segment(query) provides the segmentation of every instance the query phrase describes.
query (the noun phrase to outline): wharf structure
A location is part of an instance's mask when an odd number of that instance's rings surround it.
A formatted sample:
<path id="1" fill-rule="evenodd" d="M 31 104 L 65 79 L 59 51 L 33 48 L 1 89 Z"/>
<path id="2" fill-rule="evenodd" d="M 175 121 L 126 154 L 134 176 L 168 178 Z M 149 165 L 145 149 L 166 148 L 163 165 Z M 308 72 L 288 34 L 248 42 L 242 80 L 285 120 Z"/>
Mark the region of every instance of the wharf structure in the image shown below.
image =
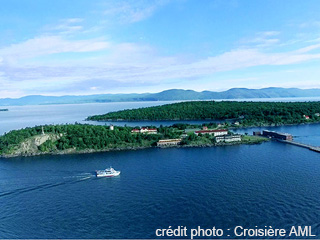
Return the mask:
<path id="1" fill-rule="evenodd" d="M 281 142 L 286 143 L 297 146 L 304 148 L 306 148 L 313 151 L 318 152 L 320 153 L 320 147 L 316 147 L 311 145 L 306 144 L 293 141 L 281 140 L 280 139 L 277 141 Z"/>
<path id="2" fill-rule="evenodd" d="M 291 141 L 293 140 L 293 136 L 291 134 L 285 133 L 280 133 L 273 131 L 265 130 L 262 132 L 262 136 L 269 137 L 269 138 L 273 138 L 282 140 Z"/>
<path id="3" fill-rule="evenodd" d="M 273 131 L 264 130 L 262 133 L 262 136 L 272 138 L 278 141 L 279 142 L 285 143 L 308 149 L 316 152 L 320 152 L 320 147 L 316 147 L 311 145 L 306 144 L 293 141 L 293 137 L 291 134 L 285 133 L 280 133 Z M 257 135 L 259 135 L 255 132 L 254 134 Z"/>

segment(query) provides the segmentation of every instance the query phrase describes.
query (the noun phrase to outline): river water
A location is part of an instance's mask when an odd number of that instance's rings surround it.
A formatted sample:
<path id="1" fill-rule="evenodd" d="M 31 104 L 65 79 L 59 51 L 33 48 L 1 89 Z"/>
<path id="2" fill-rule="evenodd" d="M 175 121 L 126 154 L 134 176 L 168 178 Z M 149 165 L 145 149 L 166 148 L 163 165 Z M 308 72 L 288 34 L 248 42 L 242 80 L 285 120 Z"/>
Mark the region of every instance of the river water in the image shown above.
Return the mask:
<path id="1" fill-rule="evenodd" d="M 276 142 L 268 142 L 263 144 L 200 148 L 189 148 L 151 149 L 75 155 L 49 156 L 40 156 L 24 158 L 0 159 L 0 238 L 156 238 L 155 231 L 159 228 L 185 226 L 189 229 L 198 227 L 209 228 L 215 226 L 224 230 L 226 238 L 234 238 L 232 229 L 237 226 L 249 228 L 270 226 L 289 230 L 293 226 L 312 226 L 312 234 L 320 235 L 320 154 L 309 150 Z M 1 133 L 17 128 L 47 123 L 81 122 L 86 116 L 127 108 L 164 104 L 160 102 L 152 103 L 123 103 L 35 106 L 10 107 L 9 112 L 1 112 L 0 127 Z M 278 131 L 292 133 L 297 141 L 320 146 L 320 124 L 267 128 Z M 94 177 L 94 170 L 103 169 L 110 166 L 121 171 L 121 176 L 109 179 L 98 179 Z M 243 133 L 266 128 L 248 128 L 236 131 Z"/>

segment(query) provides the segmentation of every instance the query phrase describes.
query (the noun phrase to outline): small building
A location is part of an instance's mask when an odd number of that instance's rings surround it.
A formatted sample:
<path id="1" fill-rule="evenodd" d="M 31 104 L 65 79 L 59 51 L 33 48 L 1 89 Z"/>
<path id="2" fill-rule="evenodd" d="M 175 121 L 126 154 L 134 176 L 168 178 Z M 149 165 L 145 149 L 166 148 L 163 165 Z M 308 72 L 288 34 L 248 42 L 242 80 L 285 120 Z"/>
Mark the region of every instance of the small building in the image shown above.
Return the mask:
<path id="1" fill-rule="evenodd" d="M 151 129 L 143 127 L 144 128 L 138 129 L 133 129 L 132 128 L 131 133 L 138 133 L 153 134 L 157 134 L 157 130 L 156 128 L 152 129 L 154 128 Z"/>
<path id="2" fill-rule="evenodd" d="M 179 137 L 184 138 L 188 137 L 188 134 L 184 133 Z"/>
<path id="3" fill-rule="evenodd" d="M 196 131 L 194 132 L 196 135 L 203 134 L 207 134 L 215 136 L 213 137 L 219 136 L 226 135 L 228 134 L 228 130 L 226 129 L 218 129 L 214 130 L 202 130 Z"/>
<path id="4" fill-rule="evenodd" d="M 320 113 L 315 113 L 315 115 L 316 117 L 320 117 Z"/>
<path id="5" fill-rule="evenodd" d="M 157 146 L 161 147 L 162 146 L 172 146 L 179 145 L 181 143 L 182 139 L 163 139 L 165 140 L 160 140 L 157 142 Z"/>
<path id="6" fill-rule="evenodd" d="M 241 141 L 241 135 L 226 135 L 224 136 L 218 136 L 216 137 L 216 141 L 217 143 L 224 142 L 237 142 Z"/>
<path id="7" fill-rule="evenodd" d="M 235 124 L 233 125 L 239 126 L 241 124 L 237 121 L 233 123 Z"/>
<path id="8" fill-rule="evenodd" d="M 307 115 L 303 115 L 303 117 L 307 120 L 309 120 L 311 118 Z"/>
<path id="9" fill-rule="evenodd" d="M 261 131 L 254 131 L 253 134 L 255 136 L 261 136 L 261 134 L 262 136 Z"/>
<path id="10" fill-rule="evenodd" d="M 141 128 L 140 131 L 140 133 L 155 134 L 157 133 L 157 129 L 153 128 L 152 129 L 146 128 Z"/>
<path id="11" fill-rule="evenodd" d="M 112 131 L 114 130 L 114 126 L 111 124 L 109 129 Z"/>
<path id="12" fill-rule="evenodd" d="M 293 136 L 291 134 L 285 133 L 279 133 L 274 131 L 264 130 L 262 134 L 263 136 L 268 137 L 274 138 L 277 139 L 291 141 L 293 140 Z"/>
<path id="13" fill-rule="evenodd" d="M 207 126 L 203 126 L 202 130 L 208 130 L 208 127 Z"/>

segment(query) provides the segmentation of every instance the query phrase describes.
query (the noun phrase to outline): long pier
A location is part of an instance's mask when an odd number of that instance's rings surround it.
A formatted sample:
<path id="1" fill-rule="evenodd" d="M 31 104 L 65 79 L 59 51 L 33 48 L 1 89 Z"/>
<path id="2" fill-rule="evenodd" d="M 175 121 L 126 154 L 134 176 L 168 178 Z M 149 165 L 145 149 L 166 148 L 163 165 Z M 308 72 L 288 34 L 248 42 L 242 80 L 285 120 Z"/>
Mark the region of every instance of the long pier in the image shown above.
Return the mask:
<path id="1" fill-rule="evenodd" d="M 311 145 L 306 144 L 293 141 L 293 137 L 291 134 L 285 133 L 281 133 L 273 131 L 265 130 L 262 131 L 264 132 L 254 132 L 253 135 L 262 135 L 263 137 L 267 137 L 275 140 L 279 142 L 285 143 L 301 147 L 306 148 L 313 151 L 320 153 L 320 147 L 316 147 Z"/>
<path id="2" fill-rule="evenodd" d="M 306 148 L 313 151 L 318 152 L 320 153 L 320 147 L 316 147 L 311 145 L 301 143 L 293 141 L 286 140 L 276 139 L 277 141 L 289 144 L 294 145 L 301 147 Z"/>

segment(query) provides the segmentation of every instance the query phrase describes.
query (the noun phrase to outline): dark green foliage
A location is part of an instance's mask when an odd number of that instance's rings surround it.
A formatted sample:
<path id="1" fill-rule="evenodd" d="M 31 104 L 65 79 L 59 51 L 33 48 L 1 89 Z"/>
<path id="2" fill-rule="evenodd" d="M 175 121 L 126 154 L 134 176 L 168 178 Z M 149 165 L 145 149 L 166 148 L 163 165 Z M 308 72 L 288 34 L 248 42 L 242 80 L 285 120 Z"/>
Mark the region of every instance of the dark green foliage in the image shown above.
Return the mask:
<path id="1" fill-rule="evenodd" d="M 224 101 L 220 102 L 210 101 L 194 101 L 192 102 L 184 102 L 159 106 L 154 107 L 142 108 L 130 110 L 126 110 L 88 117 L 88 120 L 94 120 L 98 121 L 109 120 L 126 120 L 130 121 L 143 120 L 200 120 L 211 119 L 215 120 L 238 119 L 242 126 L 254 125 L 277 124 L 293 124 L 307 122 L 303 115 L 309 115 L 310 119 L 309 122 L 315 122 L 320 120 L 315 114 L 320 112 L 320 102 L 238 102 Z M 182 129 L 186 127 L 182 124 L 178 124 L 177 128 Z"/>
<path id="2" fill-rule="evenodd" d="M 158 129 L 158 131 L 164 134 L 131 134 L 132 127 L 115 127 L 112 132 L 107 126 L 98 126 L 86 124 L 69 124 L 65 125 L 47 125 L 43 126 L 45 134 L 56 134 L 61 137 L 56 141 L 49 140 L 42 144 L 38 148 L 40 152 L 51 152 L 57 150 L 75 149 L 78 150 L 92 149 L 96 150 L 107 149 L 131 147 L 147 147 L 156 145 L 156 142 L 165 138 L 176 138 L 180 136 L 180 133 L 175 128 L 169 127 L 163 127 Z M 40 135 L 42 132 L 42 126 L 37 126 L 35 127 L 12 131 L 0 137 L 0 154 L 9 153 L 15 146 L 19 146 L 20 143 L 33 136 Z"/>

